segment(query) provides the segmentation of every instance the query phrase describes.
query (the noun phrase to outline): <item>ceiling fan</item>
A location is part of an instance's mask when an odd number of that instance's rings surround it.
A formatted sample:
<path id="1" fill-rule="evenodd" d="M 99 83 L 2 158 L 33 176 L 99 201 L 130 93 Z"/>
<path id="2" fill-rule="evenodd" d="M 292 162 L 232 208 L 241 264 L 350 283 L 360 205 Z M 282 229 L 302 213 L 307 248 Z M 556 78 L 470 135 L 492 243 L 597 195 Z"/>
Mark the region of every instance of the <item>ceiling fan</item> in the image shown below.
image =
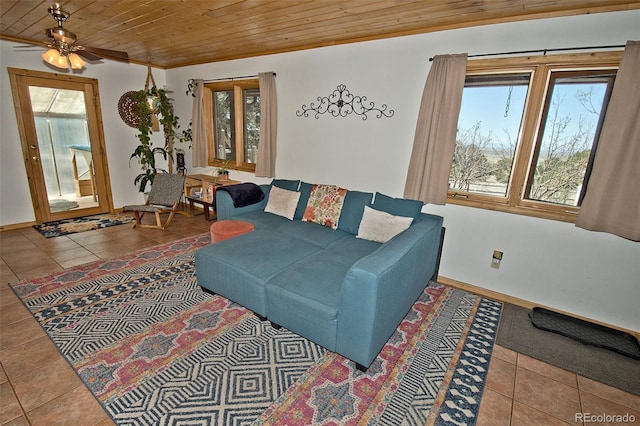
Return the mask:
<path id="1" fill-rule="evenodd" d="M 68 69 L 70 63 L 72 69 L 82 69 L 86 63 L 82 58 L 90 61 L 95 61 L 106 58 L 127 62 L 129 61 L 127 52 L 91 47 L 87 47 L 76 44 L 76 34 L 62 27 L 62 23 L 66 21 L 71 14 L 67 11 L 63 10 L 59 4 L 55 3 L 52 7 L 48 8 L 48 12 L 57 22 L 57 27 L 46 29 L 45 33 L 50 40 L 46 43 L 50 49 L 41 56 L 48 63 L 59 68 Z"/>

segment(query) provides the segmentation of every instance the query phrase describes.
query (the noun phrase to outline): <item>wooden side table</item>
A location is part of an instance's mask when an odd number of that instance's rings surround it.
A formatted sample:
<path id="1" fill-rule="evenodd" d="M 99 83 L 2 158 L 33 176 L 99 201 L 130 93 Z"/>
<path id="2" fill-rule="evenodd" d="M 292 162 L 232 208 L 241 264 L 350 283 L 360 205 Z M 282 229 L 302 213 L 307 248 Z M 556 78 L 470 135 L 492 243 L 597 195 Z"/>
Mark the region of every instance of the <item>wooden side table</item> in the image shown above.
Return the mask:
<path id="1" fill-rule="evenodd" d="M 208 201 L 204 199 L 195 197 L 191 197 L 187 196 L 186 198 L 189 203 L 190 212 L 191 216 L 194 216 L 194 203 L 202 204 L 204 214 L 207 221 L 211 220 L 210 208 L 212 207 L 212 201 Z"/>
<path id="2" fill-rule="evenodd" d="M 201 204 L 203 208 L 205 219 L 209 221 L 216 218 L 214 208 L 214 214 L 212 219 L 210 212 L 210 208 L 214 205 L 216 187 L 231 185 L 242 183 L 239 181 L 227 179 L 223 181 L 211 175 L 199 174 L 185 176 L 185 186 L 184 190 L 185 196 L 189 203 L 190 213 L 194 216 L 194 203 Z M 209 187 L 210 191 L 206 191 Z"/>

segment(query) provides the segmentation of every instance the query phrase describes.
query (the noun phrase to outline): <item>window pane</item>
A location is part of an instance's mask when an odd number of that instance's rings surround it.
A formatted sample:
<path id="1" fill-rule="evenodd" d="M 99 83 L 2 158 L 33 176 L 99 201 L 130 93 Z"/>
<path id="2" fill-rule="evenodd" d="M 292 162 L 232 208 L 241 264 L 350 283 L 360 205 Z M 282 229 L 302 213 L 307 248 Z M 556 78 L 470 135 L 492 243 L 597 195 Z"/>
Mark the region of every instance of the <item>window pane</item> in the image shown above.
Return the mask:
<path id="1" fill-rule="evenodd" d="M 214 129 L 216 149 L 215 158 L 221 160 L 233 160 L 235 159 L 234 108 L 234 93 L 232 89 L 229 91 L 214 91 L 214 97 L 215 129 Z"/>
<path id="2" fill-rule="evenodd" d="M 613 83 L 613 75 L 584 76 L 567 73 L 553 73 L 551 81 L 550 97 L 546 104 L 543 120 L 541 138 L 538 143 L 537 152 L 532 171 L 533 177 L 529 185 L 529 199 L 577 207 L 591 152 L 595 142 L 601 116 L 609 84 Z"/>
<path id="3" fill-rule="evenodd" d="M 475 76 L 468 76 L 465 83 L 456 139 L 454 157 L 450 173 L 449 186 L 451 190 L 506 197 L 523 116 L 530 75 L 522 74 Z"/>
<path id="4" fill-rule="evenodd" d="M 245 117 L 244 124 L 244 142 L 245 162 L 255 164 L 257 160 L 257 153 L 260 131 L 260 93 L 259 89 L 249 89 L 243 91 L 244 95 L 244 113 Z"/>

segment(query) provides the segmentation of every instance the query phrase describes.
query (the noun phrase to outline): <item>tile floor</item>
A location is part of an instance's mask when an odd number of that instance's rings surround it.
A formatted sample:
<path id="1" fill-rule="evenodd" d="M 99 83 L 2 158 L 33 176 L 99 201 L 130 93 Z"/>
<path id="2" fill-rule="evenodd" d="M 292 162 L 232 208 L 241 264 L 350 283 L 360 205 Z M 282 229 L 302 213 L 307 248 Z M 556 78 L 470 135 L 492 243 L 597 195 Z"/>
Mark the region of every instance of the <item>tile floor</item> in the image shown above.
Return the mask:
<path id="1" fill-rule="evenodd" d="M 0 425 L 109 425 L 113 423 L 10 289 L 7 283 L 30 277 L 63 270 L 82 264 L 131 252 L 135 250 L 208 231 L 209 225 L 202 216 L 188 217 L 177 215 L 166 231 L 147 229 L 132 229 L 129 224 L 61 237 L 46 239 L 31 228 L 0 232 L 0 365 Z M 640 398 L 549 365 L 501 347 L 495 347 L 477 424 L 482 425 L 583 425 L 608 424 L 592 422 L 598 418 L 585 416 L 612 415 L 634 415 L 635 424 L 640 424 Z"/>

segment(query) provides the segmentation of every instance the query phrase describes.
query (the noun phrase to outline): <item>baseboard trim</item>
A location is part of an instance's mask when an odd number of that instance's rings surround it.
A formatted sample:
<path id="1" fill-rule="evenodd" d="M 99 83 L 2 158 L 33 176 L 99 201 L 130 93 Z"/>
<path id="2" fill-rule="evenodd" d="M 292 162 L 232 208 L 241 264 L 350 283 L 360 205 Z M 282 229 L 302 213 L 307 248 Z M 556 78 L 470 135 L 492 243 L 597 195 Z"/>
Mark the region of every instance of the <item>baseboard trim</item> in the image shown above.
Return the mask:
<path id="1" fill-rule="evenodd" d="M 569 316 L 631 334 L 638 339 L 640 339 L 640 331 L 629 330 L 624 328 L 581 316 L 554 308 L 505 294 L 466 283 L 442 276 L 438 276 L 438 282 L 456 288 L 501 302 L 508 303 L 529 309 L 536 307 L 540 307 Z"/>
<path id="2" fill-rule="evenodd" d="M 28 222 L 12 224 L 4 225 L 0 226 L 0 231 L 7 231 L 19 229 L 28 228 L 32 226 L 37 225 L 37 222 L 33 221 L 32 222 Z"/>

